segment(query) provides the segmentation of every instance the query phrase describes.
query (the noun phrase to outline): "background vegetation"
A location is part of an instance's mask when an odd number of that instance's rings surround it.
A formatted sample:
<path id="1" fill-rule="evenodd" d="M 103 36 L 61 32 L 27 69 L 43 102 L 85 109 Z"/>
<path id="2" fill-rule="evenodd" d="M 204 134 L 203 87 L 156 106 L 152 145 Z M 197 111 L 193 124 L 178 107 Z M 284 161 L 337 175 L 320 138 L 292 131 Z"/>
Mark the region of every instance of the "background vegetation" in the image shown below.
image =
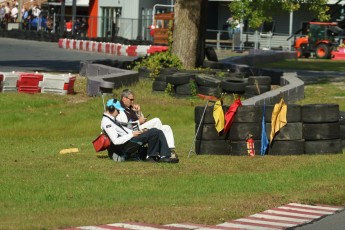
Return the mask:
<path id="1" fill-rule="evenodd" d="M 65 96 L 38 94 L 0 93 L 0 188 L 0 229 L 52 229 L 120 222 L 139 222 L 165 224 L 187 222 L 205 224 L 218 224 L 228 220 L 238 218 L 291 202 L 314 204 L 345 205 L 345 154 L 285 156 L 243 157 L 192 154 L 187 158 L 195 132 L 194 106 L 206 103 L 196 98 L 176 98 L 163 94 L 151 93 L 151 80 L 142 80 L 129 88 L 136 92 L 136 102 L 141 104 L 144 111 L 152 117 L 160 117 L 163 122 L 171 125 L 175 135 L 177 150 L 181 163 L 172 165 L 137 162 L 116 163 L 95 153 L 90 142 L 100 133 L 100 123 L 103 106 L 101 97 L 87 97 L 85 91 L 86 79 L 79 77 L 76 83 L 77 94 Z M 341 109 L 345 111 L 344 89 L 345 85 L 338 82 L 324 82 L 320 84 L 308 85 L 305 90 L 306 99 L 299 103 L 339 103 Z M 79 153 L 59 154 L 60 149 L 79 148 Z M 123 88 L 113 92 L 117 99 Z M 228 96 L 225 103 L 230 104 L 232 96 Z"/>

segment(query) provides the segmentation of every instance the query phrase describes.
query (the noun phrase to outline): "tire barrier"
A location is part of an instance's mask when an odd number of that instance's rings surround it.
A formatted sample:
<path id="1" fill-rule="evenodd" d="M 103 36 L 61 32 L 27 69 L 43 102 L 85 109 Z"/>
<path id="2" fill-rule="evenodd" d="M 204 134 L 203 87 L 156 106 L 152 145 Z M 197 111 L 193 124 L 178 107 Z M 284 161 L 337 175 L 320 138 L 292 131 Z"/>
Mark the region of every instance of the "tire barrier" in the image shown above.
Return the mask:
<path id="1" fill-rule="evenodd" d="M 287 140 L 283 141 L 273 141 L 271 145 L 269 146 L 268 153 L 270 155 L 299 155 L 304 153 L 305 151 L 305 140 Z"/>
<path id="2" fill-rule="evenodd" d="M 308 154 L 327 154 L 342 153 L 342 140 L 340 139 L 336 139 L 332 140 L 325 140 L 309 141 L 305 141 L 305 153 Z"/>
<path id="3" fill-rule="evenodd" d="M 248 78 L 248 84 L 245 88 L 245 94 L 246 98 L 247 98 L 262 94 L 271 90 L 271 77 L 269 76 L 251 76 L 249 77 Z"/>
<path id="4" fill-rule="evenodd" d="M 339 113 L 339 117 L 340 133 L 340 138 L 342 141 L 342 148 L 345 148 L 345 111 L 340 111 Z"/>
<path id="5" fill-rule="evenodd" d="M 227 78 L 229 79 L 222 80 L 221 85 L 222 90 L 228 93 L 243 93 L 245 92 L 245 88 L 248 84 L 248 79 L 246 78 L 241 79 L 239 78 Z"/>
<path id="6" fill-rule="evenodd" d="M 343 122 L 339 110 L 339 104 L 309 104 L 301 106 L 301 110 L 303 125 L 303 136 L 306 141 L 305 149 L 307 154 L 318 153 L 342 153 L 342 142 L 340 138 L 340 123 Z"/>
<path id="7" fill-rule="evenodd" d="M 213 106 L 207 106 L 206 108 L 201 106 L 196 106 L 194 110 L 195 123 L 196 143 L 195 141 L 196 146 L 195 150 L 197 154 L 215 154 L 238 155 L 243 155 L 247 154 L 247 148 L 244 143 L 248 134 L 252 134 L 255 141 L 255 147 L 256 151 L 260 151 L 261 127 L 261 116 L 263 115 L 257 116 L 262 113 L 262 108 L 258 106 L 240 106 L 235 114 L 234 119 L 229 131 L 226 135 L 219 135 L 215 128 L 215 122 L 213 116 Z M 213 142 L 219 144 L 215 153 L 208 146 L 206 150 L 202 149 Z M 223 106 L 224 114 L 228 110 L 229 106 Z M 205 114 L 203 120 L 201 120 L 204 111 L 205 109 Z M 200 123 L 200 128 L 198 134 L 197 132 Z M 244 146 L 245 148 L 239 149 Z"/>
<path id="8" fill-rule="evenodd" d="M 336 110 L 338 107 L 332 104 L 316 105 L 303 105 L 287 104 L 287 124 L 279 130 L 271 144 L 268 148 L 267 155 L 286 155 L 342 153 L 343 136 L 341 132 L 345 133 L 344 128 L 340 124 L 345 124 L 345 113 Z M 251 106 L 242 106 L 238 107 L 228 134 L 224 135 L 219 135 L 215 128 L 215 122 L 213 116 L 213 106 L 207 106 L 206 111 L 204 106 L 196 106 L 194 110 L 195 132 L 196 135 L 195 150 L 197 154 L 220 154 L 240 156 L 247 155 L 246 138 L 249 133 L 253 135 L 254 143 L 256 154 L 260 154 L 262 129 L 262 112 L 263 106 L 249 105 Z M 271 119 L 273 110 L 273 106 L 266 106 L 265 120 L 266 132 L 268 138 L 271 130 Z M 318 120 L 323 122 L 304 122 L 303 116 L 310 116 L 311 111 L 320 111 L 320 114 L 314 114 L 313 121 Z M 334 114 L 340 114 L 337 121 L 333 121 Z M 224 115 L 230 106 L 223 106 Z M 319 108 L 326 108 L 330 110 L 326 112 Z M 203 120 L 201 120 L 204 110 L 205 112 Z"/>
<path id="9" fill-rule="evenodd" d="M 302 106 L 302 111 L 301 109 L 302 115 L 302 120 L 303 122 L 312 123 L 333 122 L 338 122 L 339 120 L 339 105 L 337 104 L 308 104 L 310 105 L 306 105 Z"/>
<path id="10" fill-rule="evenodd" d="M 15 72 L 2 72 L 0 75 L 0 79 L 4 79 L 3 80 L 0 85 L 0 92 L 16 92 L 32 94 L 35 93 L 47 93 L 64 95 L 69 94 L 74 94 L 74 85 L 76 78 L 74 75 L 68 74 L 55 74 L 37 73 Z"/>

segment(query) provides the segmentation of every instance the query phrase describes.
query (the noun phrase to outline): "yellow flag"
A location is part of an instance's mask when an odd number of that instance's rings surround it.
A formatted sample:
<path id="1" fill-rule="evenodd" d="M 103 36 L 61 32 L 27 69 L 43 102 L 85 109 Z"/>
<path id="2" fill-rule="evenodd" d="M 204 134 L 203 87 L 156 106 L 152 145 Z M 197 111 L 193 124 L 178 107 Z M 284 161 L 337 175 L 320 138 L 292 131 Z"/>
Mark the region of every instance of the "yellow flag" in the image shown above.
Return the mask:
<path id="1" fill-rule="evenodd" d="M 215 122 L 215 127 L 218 133 L 219 133 L 224 129 L 225 121 L 224 114 L 221 101 L 219 100 L 215 103 L 213 111 L 213 115 Z"/>
<path id="2" fill-rule="evenodd" d="M 282 97 L 281 100 L 279 103 L 275 104 L 272 114 L 271 125 L 270 140 L 270 144 L 271 144 L 276 133 L 283 127 L 287 124 L 287 118 L 286 120 L 287 110 L 287 106 L 284 101 Z"/>

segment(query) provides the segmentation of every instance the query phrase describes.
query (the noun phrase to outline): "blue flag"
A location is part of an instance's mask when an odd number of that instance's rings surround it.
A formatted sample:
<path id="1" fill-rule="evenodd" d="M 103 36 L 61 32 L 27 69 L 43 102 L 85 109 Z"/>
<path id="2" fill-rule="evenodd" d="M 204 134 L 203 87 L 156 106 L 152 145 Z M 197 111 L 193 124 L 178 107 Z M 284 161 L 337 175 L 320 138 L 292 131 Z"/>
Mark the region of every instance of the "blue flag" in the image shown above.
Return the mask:
<path id="1" fill-rule="evenodd" d="M 266 152 L 268 147 L 269 142 L 266 134 L 266 130 L 265 117 L 265 102 L 263 108 L 262 125 L 261 142 L 261 150 L 260 152 L 261 156 L 265 155 Z"/>

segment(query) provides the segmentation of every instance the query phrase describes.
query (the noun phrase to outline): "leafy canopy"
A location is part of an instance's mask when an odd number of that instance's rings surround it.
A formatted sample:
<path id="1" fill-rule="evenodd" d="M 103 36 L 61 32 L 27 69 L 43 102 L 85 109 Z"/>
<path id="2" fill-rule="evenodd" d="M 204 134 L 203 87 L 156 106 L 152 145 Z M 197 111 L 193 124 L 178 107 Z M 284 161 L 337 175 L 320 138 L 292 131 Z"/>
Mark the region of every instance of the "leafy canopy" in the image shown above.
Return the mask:
<path id="1" fill-rule="evenodd" d="M 327 13 L 329 8 L 326 4 L 328 0 L 238 0 L 230 3 L 229 8 L 232 13 L 232 17 L 236 20 L 248 19 L 249 23 L 249 27 L 256 29 L 260 27 L 264 21 L 268 22 L 272 20 L 271 13 L 278 9 L 289 11 L 295 11 L 299 9 L 304 3 L 310 11 L 314 13 L 316 18 L 320 21 L 326 21 L 330 19 L 330 17 Z"/>

